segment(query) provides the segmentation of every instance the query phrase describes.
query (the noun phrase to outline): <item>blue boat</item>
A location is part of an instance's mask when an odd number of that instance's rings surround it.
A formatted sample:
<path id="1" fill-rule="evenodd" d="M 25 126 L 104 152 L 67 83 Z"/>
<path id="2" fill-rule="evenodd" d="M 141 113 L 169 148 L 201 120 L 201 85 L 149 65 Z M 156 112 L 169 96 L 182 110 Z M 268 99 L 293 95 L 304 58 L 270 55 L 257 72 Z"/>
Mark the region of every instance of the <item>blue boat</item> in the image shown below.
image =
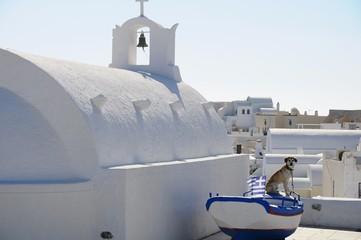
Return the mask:
<path id="1" fill-rule="evenodd" d="M 247 196 L 247 194 L 240 196 L 211 196 L 206 203 L 206 208 L 213 218 L 222 232 L 232 237 L 232 240 L 258 240 L 262 239 L 273 240 L 277 240 L 284 239 L 294 233 L 299 225 L 303 211 L 303 203 L 297 193 L 292 192 L 290 197 L 279 194 L 264 194 Z"/>

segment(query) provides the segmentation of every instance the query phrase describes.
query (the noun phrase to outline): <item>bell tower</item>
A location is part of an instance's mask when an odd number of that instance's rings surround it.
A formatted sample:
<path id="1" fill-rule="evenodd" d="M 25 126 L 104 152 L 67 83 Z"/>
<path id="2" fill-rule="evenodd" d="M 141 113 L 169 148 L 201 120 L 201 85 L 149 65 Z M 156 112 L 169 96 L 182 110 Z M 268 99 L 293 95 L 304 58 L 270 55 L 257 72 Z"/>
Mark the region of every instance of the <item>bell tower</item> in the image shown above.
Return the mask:
<path id="1" fill-rule="evenodd" d="M 131 19 L 127 21 L 121 26 L 116 25 L 116 28 L 113 29 L 113 39 L 112 62 L 108 67 L 125 69 L 133 71 L 139 71 L 163 75 L 178 82 L 182 82 L 179 69 L 175 64 L 175 34 L 178 24 L 176 24 L 169 29 L 165 28 L 159 24 L 151 20 L 144 15 L 144 2 L 148 2 L 148 0 L 136 0 L 136 2 L 140 2 L 140 16 Z M 149 61 L 145 64 L 139 61 L 139 51 L 145 51 L 141 54 L 147 55 Z"/>

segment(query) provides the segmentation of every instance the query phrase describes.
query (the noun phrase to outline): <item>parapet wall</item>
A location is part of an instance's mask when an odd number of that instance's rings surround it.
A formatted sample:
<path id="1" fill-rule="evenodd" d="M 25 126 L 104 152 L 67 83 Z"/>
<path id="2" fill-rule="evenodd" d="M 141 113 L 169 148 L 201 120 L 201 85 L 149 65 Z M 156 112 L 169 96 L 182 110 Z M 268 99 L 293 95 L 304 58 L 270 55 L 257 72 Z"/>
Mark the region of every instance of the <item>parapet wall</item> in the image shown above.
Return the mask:
<path id="1" fill-rule="evenodd" d="M 247 190 L 246 180 L 248 176 L 249 162 L 249 156 L 240 154 L 227 155 L 158 163 L 121 166 L 107 169 L 99 169 L 91 181 L 79 183 L 68 183 L 64 182 L 55 184 L 35 183 L 18 184 L 14 183 L 0 183 L 0 238 L 8 240 L 28 239 L 45 240 L 50 239 L 54 240 L 75 239 L 98 240 L 102 232 L 107 231 L 111 232 L 114 240 L 168 240 L 201 239 L 220 230 L 206 209 L 205 204 L 209 197 L 209 193 L 227 195 L 239 195 Z"/>
<path id="2" fill-rule="evenodd" d="M 94 188 L 91 182 L 84 183 L 60 184 L 0 184 L 0 207 L 1 211 L 0 222 L 0 238 L 8 240 L 26 239 L 43 240 L 50 239 L 54 240 L 75 239 L 99 239 L 99 235 L 96 231 L 94 195 Z"/>
<path id="3" fill-rule="evenodd" d="M 351 198 L 342 198 L 320 197 L 314 197 L 316 198 L 304 199 L 301 200 L 304 202 L 304 212 L 301 219 L 301 225 L 306 226 L 319 227 L 332 228 L 339 229 L 361 230 L 361 221 L 360 217 L 361 213 L 361 199 Z"/>
<path id="4" fill-rule="evenodd" d="M 108 192 L 103 189 L 101 194 L 97 194 L 97 202 L 102 205 L 97 208 L 107 212 L 99 221 L 100 231 L 106 229 L 112 232 L 116 239 L 136 240 L 147 240 L 151 239 L 168 240 L 201 239 L 220 230 L 210 215 L 206 210 L 205 205 L 210 192 L 226 195 L 239 195 L 247 190 L 246 180 L 248 176 L 249 155 L 225 155 L 221 156 L 193 159 L 163 163 L 132 165 L 112 168 L 103 171 L 104 176 L 112 174 L 112 178 L 103 178 Z M 110 203 L 109 199 L 118 199 Z"/>

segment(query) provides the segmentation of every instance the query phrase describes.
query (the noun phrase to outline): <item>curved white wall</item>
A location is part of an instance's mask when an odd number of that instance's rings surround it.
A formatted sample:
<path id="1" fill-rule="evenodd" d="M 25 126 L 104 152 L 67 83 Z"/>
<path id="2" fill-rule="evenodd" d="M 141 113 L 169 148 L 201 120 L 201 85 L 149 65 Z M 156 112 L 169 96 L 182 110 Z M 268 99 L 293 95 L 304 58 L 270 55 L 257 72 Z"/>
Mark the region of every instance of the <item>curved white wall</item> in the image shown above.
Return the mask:
<path id="1" fill-rule="evenodd" d="M 30 62 L 8 51 L 0 50 L 0 82 L 1 102 L 0 107 L 1 115 L 0 120 L 1 138 L 2 142 L 0 149 L 2 156 L 0 162 L 0 181 L 7 182 L 60 182 L 64 181 L 69 182 L 89 180 L 94 175 L 97 164 L 95 149 L 87 126 L 81 113 L 63 89 L 50 76 Z"/>
<path id="2" fill-rule="evenodd" d="M 218 115 L 210 104 L 202 104 L 207 101 L 196 91 L 183 82 L 178 83 L 171 79 L 158 75 L 132 72 L 125 70 L 101 67 L 45 58 L 21 53 L 16 53 L 21 57 L 30 61 L 47 74 L 48 81 L 60 87 L 62 96 L 55 99 L 43 97 L 44 93 L 39 94 L 44 100 L 35 104 L 52 106 L 47 101 L 52 101 L 63 110 L 65 98 L 69 97 L 73 108 L 77 108 L 82 114 L 78 120 L 78 124 L 85 120 L 88 126 L 79 129 L 85 131 L 89 130 L 91 135 L 90 140 L 95 143 L 97 153 L 89 159 L 93 159 L 96 155 L 101 166 L 106 167 L 131 164 L 172 161 L 180 159 L 204 157 L 232 153 L 225 129 Z M 99 109 L 94 109 L 91 100 L 95 98 L 101 99 L 102 103 Z M 61 120 L 66 121 L 75 121 L 75 116 L 62 114 Z M 147 107 L 141 109 L 135 106 L 135 102 L 143 102 L 148 102 Z M 171 105 L 179 101 L 179 107 L 175 110 Z M 73 129 L 75 135 L 77 130 Z M 35 85 L 36 81 L 30 84 Z"/>
<path id="3" fill-rule="evenodd" d="M 170 79 L 157 75 L 143 74 L 117 69 L 113 69 L 45 58 L 22 53 L 13 53 L 2 50 L 0 55 L 2 80 L 0 86 L 17 95 L 30 105 L 36 108 L 58 135 L 64 145 L 63 153 L 69 156 L 66 164 L 75 171 L 74 176 L 89 178 L 98 162 L 104 167 L 130 164 L 156 162 L 163 162 L 188 158 L 193 158 L 232 153 L 223 124 L 213 108 L 208 108 L 205 99 L 196 91 L 183 82 L 178 83 Z M 91 99 L 100 95 L 104 96 L 105 102 L 100 110 L 93 109 Z M 147 100 L 151 103 L 148 108 L 141 110 L 135 108 L 133 101 Z M 170 105 L 175 102 L 179 102 L 176 112 Z M 57 155 L 54 159 L 66 157 Z"/>

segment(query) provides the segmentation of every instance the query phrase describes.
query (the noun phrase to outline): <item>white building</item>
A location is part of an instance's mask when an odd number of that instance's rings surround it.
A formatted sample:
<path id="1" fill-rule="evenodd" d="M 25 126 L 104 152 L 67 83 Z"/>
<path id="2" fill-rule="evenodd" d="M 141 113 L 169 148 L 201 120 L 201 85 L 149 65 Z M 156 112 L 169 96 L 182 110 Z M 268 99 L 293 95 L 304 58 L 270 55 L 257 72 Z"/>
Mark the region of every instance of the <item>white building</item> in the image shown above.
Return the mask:
<path id="1" fill-rule="evenodd" d="M 236 101 L 224 103 L 218 110 L 218 113 L 223 120 L 228 134 L 230 134 L 233 132 L 245 132 L 251 136 L 258 133 L 258 129 L 255 128 L 256 124 L 255 117 L 256 114 L 277 115 L 277 110 L 273 107 L 273 103 L 271 98 L 257 98 L 249 97 L 244 101 Z"/>
<path id="2" fill-rule="evenodd" d="M 218 231 L 217 226 L 207 212 L 204 205 L 210 191 L 234 195 L 246 190 L 245 180 L 248 174 L 248 155 L 233 155 L 223 124 L 211 104 L 195 90 L 183 82 L 174 61 L 174 45 L 176 25 L 169 29 L 165 28 L 144 16 L 142 7 L 140 16 L 129 20 L 113 30 L 113 61 L 108 68 L 52 59 L 10 50 L 0 50 L 0 150 L 1 154 L 0 165 L 0 228 L 1 238 L 9 240 L 16 239 L 58 240 L 69 239 L 100 239 L 101 232 L 110 231 L 116 240 L 138 240 L 199 239 Z M 146 65 L 137 64 L 136 43 L 139 30 L 146 27 L 150 33 L 150 62 Z"/>

